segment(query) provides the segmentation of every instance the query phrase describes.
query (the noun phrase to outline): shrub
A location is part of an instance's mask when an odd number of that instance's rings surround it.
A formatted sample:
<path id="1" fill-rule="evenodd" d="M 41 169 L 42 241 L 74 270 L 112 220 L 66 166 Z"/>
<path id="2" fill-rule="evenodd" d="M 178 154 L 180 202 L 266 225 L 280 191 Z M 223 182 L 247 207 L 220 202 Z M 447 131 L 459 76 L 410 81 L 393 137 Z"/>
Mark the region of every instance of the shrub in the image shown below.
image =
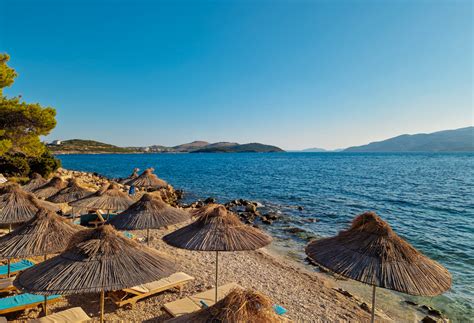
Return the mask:
<path id="1" fill-rule="evenodd" d="M 37 158 L 29 158 L 30 173 L 29 176 L 36 172 L 37 173 L 44 177 L 48 177 L 61 166 L 61 161 L 56 158 L 49 152 L 47 151 Z"/>

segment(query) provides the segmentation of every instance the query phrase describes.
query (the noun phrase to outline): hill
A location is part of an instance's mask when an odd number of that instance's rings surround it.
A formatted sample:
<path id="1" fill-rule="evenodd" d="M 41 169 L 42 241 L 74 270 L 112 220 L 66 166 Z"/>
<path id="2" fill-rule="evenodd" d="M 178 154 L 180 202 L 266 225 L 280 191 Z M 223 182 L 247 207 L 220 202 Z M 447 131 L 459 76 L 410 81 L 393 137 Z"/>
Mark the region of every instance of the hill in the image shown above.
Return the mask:
<path id="1" fill-rule="evenodd" d="M 178 152 L 188 152 L 202 148 L 209 145 L 209 143 L 205 141 L 192 141 L 194 142 L 178 145 L 179 146 L 170 147 L 173 151 Z"/>
<path id="2" fill-rule="evenodd" d="M 448 130 L 425 134 L 403 135 L 377 142 L 373 142 L 366 145 L 351 147 L 344 150 L 344 152 L 461 152 L 474 151 L 474 127 L 469 127 L 452 130 Z"/>
<path id="3" fill-rule="evenodd" d="M 239 145 L 241 144 L 227 145 L 216 145 L 209 147 L 209 146 L 193 151 L 193 153 L 214 153 L 219 152 L 232 153 L 255 152 L 284 152 L 281 148 L 274 146 L 257 143 L 250 143 L 246 144 Z"/>
<path id="4" fill-rule="evenodd" d="M 137 152 L 136 148 L 126 148 L 120 147 L 113 145 L 91 140 L 73 139 L 63 141 L 58 144 L 47 144 L 48 148 L 54 153 L 126 153 Z"/>

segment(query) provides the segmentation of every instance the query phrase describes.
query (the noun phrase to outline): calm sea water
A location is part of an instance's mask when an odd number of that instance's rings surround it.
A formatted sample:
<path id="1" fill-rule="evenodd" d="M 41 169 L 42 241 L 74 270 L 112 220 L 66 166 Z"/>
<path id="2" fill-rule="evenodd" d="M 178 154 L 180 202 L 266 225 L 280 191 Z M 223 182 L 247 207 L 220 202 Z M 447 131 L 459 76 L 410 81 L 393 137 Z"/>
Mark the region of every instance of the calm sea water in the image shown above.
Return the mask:
<path id="1" fill-rule="evenodd" d="M 471 320 L 474 316 L 474 154 L 464 153 L 435 154 L 427 153 L 394 154 L 334 153 L 279 153 L 275 154 L 142 154 L 120 155 L 67 155 L 59 156 L 65 168 L 99 173 L 111 177 L 124 177 L 129 175 L 134 167 L 144 168 L 154 167 L 158 175 L 168 181 L 176 188 L 184 189 L 189 200 L 213 196 L 223 203 L 232 199 L 242 198 L 258 201 L 270 208 L 279 210 L 285 216 L 284 220 L 268 228 L 275 236 L 290 241 L 298 247 L 296 254 L 302 255 L 305 241 L 287 234 L 284 229 L 290 227 L 302 228 L 317 236 L 330 236 L 347 227 L 354 216 L 368 210 L 373 210 L 389 222 L 395 231 L 424 253 L 447 267 L 453 275 L 453 289 L 443 295 L 431 299 L 430 303 L 443 311 L 452 319 L 460 321 Z M 307 218 L 317 218 L 319 222 L 309 222 Z M 303 206 L 303 211 L 298 211 L 297 206 Z"/>

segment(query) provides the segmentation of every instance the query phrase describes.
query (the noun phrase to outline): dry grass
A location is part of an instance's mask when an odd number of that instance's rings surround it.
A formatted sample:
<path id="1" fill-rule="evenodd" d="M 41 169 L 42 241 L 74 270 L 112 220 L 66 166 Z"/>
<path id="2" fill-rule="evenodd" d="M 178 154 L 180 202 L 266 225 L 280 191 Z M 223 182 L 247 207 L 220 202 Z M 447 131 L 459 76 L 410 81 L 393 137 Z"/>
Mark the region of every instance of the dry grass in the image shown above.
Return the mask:
<path id="1" fill-rule="evenodd" d="M 85 293 L 96 293 L 103 290 L 108 291 L 118 290 L 154 281 L 168 276 L 176 271 L 172 262 L 153 249 L 145 247 L 115 231 L 109 224 L 93 230 L 88 229 L 79 232 L 71 239 L 67 250 L 59 255 L 26 270 L 19 275 L 14 282 L 15 286 L 27 292 L 46 295 L 59 294 L 63 295 Z"/>
<path id="2" fill-rule="evenodd" d="M 153 173 L 154 169 L 152 168 L 147 168 L 141 175 L 126 182 L 127 185 L 133 185 L 137 187 L 148 188 L 158 189 L 159 188 L 168 186 L 167 182 L 159 178 L 154 174 Z"/>
<path id="3" fill-rule="evenodd" d="M 35 172 L 32 176 L 32 179 L 26 184 L 22 186 L 22 189 L 27 192 L 32 192 L 40 187 L 44 185 L 48 182 L 48 180 L 43 178 L 40 174 L 36 173 Z"/>
<path id="4" fill-rule="evenodd" d="M 176 318 L 169 321 L 174 323 L 185 322 L 192 322 L 199 323 L 214 322 L 245 323 L 250 322 L 255 323 L 289 322 L 289 320 L 279 317 L 274 311 L 272 307 L 273 303 L 268 297 L 261 293 L 248 289 L 235 288 L 226 297 L 210 307 L 201 310 L 192 314 Z"/>
<path id="5" fill-rule="evenodd" d="M 140 200 L 133 204 L 128 209 L 112 219 L 110 222 L 115 228 L 122 230 L 131 230 L 156 229 L 186 221 L 190 219 L 190 215 L 187 211 L 169 206 L 169 205 L 162 201 L 161 198 L 156 195 L 145 193 Z"/>
<path id="6" fill-rule="evenodd" d="M 55 175 L 50 181 L 33 191 L 34 194 L 39 198 L 46 199 L 50 197 L 58 192 L 67 186 L 67 183 L 59 177 Z"/>
<path id="7" fill-rule="evenodd" d="M 83 209 L 98 209 L 114 211 L 121 210 L 126 210 L 134 202 L 128 195 L 128 194 L 120 190 L 120 187 L 116 183 L 112 183 L 107 186 L 105 185 L 95 193 L 92 195 L 76 201 L 70 203 L 71 206 Z"/>
<path id="8" fill-rule="evenodd" d="M 229 211 L 223 205 L 218 205 L 201 211 L 202 213 L 196 221 L 182 228 L 163 237 L 164 242 L 176 247 L 190 250 L 211 251 L 232 251 L 255 250 L 263 247 L 269 244 L 272 240 L 270 236 L 255 228 L 244 224 L 239 220 L 237 216 Z"/>
<path id="9" fill-rule="evenodd" d="M 18 184 L 10 184 L 3 187 L 0 192 L 0 224 L 12 224 L 25 222 L 31 219 L 38 211 L 38 206 L 55 212 L 60 210 L 59 206 L 49 202 L 38 200 L 33 194 L 23 191 Z"/>
<path id="10" fill-rule="evenodd" d="M 74 225 L 52 212 L 42 209 L 41 208 L 32 219 L 10 233 L 0 238 L 0 257 L 5 258 L 19 258 L 36 256 L 40 256 L 57 253 L 65 250 L 71 237 L 80 230 L 80 227 Z"/>
<path id="11" fill-rule="evenodd" d="M 95 192 L 79 185 L 76 179 L 72 178 L 68 180 L 68 186 L 59 191 L 55 194 L 46 200 L 56 203 L 67 203 L 75 201 L 86 197 L 91 195 Z"/>
<path id="12" fill-rule="evenodd" d="M 342 276 L 368 284 L 401 292 L 412 295 L 431 296 L 439 295 L 451 287 L 451 275 L 444 267 L 424 255 L 396 234 L 391 227 L 373 212 L 367 212 L 356 217 L 348 230 L 342 231 L 335 237 L 311 241 L 306 248 L 307 255 L 315 262 Z"/>

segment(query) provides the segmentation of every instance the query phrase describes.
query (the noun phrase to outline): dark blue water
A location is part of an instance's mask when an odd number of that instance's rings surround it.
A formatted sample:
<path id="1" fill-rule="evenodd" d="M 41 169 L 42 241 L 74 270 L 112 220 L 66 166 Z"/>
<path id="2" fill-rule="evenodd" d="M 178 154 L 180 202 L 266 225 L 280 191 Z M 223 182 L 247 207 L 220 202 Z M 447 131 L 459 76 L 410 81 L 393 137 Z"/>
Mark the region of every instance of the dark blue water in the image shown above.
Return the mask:
<path id="1" fill-rule="evenodd" d="M 282 211 L 288 218 L 271 228 L 276 236 L 291 239 L 281 229 L 288 226 L 295 226 L 303 228 L 318 236 L 329 236 L 348 226 L 352 218 L 363 211 L 373 210 L 389 222 L 395 231 L 424 253 L 447 267 L 453 275 L 453 289 L 447 293 L 431 300 L 432 304 L 442 309 L 451 319 L 464 320 L 474 317 L 473 305 L 474 299 L 474 154 L 464 153 L 435 154 L 427 153 L 394 154 L 334 153 L 280 153 L 276 154 L 147 154 L 115 155 L 67 155 L 59 156 L 66 168 L 100 173 L 112 177 L 124 177 L 129 175 L 134 167 L 144 168 L 154 167 L 157 174 L 175 187 L 186 190 L 188 199 L 215 197 L 221 202 L 238 198 L 254 200 Z M 310 223 L 306 218 L 317 218 L 320 222 Z M 305 241 L 301 240 L 300 244 L 302 252 Z M 299 212 L 296 206 L 301 206 L 305 209 Z"/>

